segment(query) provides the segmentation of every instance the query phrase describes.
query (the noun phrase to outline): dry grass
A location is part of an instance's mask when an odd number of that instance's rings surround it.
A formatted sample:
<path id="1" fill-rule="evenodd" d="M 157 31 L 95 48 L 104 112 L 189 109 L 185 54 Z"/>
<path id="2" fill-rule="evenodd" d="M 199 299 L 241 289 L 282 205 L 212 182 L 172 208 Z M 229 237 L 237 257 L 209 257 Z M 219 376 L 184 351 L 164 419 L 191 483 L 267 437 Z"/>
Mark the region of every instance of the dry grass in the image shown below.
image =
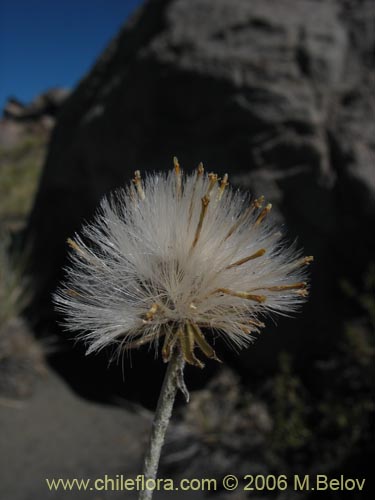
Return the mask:
<path id="1" fill-rule="evenodd" d="M 44 358 L 42 349 L 35 340 L 27 324 L 21 318 L 21 314 L 30 301 L 31 296 L 27 278 L 25 274 L 26 256 L 16 252 L 10 253 L 10 235 L 3 232 L 0 236 L 0 405 L 9 398 L 25 397 L 31 393 L 34 382 L 44 370 Z"/>
<path id="2" fill-rule="evenodd" d="M 12 148 L 0 148 L 0 226 L 14 229 L 18 229 L 23 223 L 30 210 L 37 187 L 45 155 L 46 145 L 46 138 L 35 134 L 26 136 L 21 140 L 19 144 Z"/>
<path id="3" fill-rule="evenodd" d="M 25 251 L 20 254 L 10 243 L 10 234 L 22 228 L 29 213 L 37 187 L 46 150 L 46 144 L 47 138 L 45 133 L 26 132 L 14 147 L 0 147 L 0 329 L 9 320 L 20 315 L 28 300 L 28 295 L 25 276 L 26 258 Z"/>
<path id="4" fill-rule="evenodd" d="M 9 254 L 10 238 L 8 234 L 0 231 L 0 329 L 11 319 L 19 315 L 28 303 L 30 297 L 27 288 L 27 280 L 25 276 L 25 269 L 26 259 L 24 255 L 20 255 L 16 253 Z"/>
<path id="5" fill-rule="evenodd" d="M 18 252 L 11 240 L 11 233 L 15 233 L 23 227 L 33 202 L 39 179 L 46 148 L 46 135 L 28 134 L 23 137 L 18 144 L 11 148 L 0 148 L 0 405 L 17 398 L 27 396 L 32 390 L 34 381 L 43 370 L 44 360 L 42 349 L 33 337 L 26 323 L 21 319 L 21 315 L 31 298 L 26 271 L 27 251 Z"/>

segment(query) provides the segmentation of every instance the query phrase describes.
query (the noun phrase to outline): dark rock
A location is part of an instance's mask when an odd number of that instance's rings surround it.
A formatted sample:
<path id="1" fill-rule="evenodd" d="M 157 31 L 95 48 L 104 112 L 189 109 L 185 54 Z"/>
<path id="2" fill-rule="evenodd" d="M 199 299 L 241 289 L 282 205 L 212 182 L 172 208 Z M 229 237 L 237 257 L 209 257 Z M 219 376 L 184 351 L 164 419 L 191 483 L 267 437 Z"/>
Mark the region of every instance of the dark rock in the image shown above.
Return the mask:
<path id="1" fill-rule="evenodd" d="M 277 351 L 286 345 L 304 367 L 319 354 L 335 349 L 342 315 L 337 281 L 344 276 L 353 279 L 361 275 L 372 255 L 369 230 L 374 214 L 374 130 L 374 98 L 371 94 L 373 33 L 373 10 L 369 1 L 269 0 L 151 0 L 128 22 L 66 102 L 59 116 L 29 226 L 29 235 L 35 243 L 33 269 L 40 290 L 38 312 L 45 314 L 50 303 L 50 293 L 56 286 L 66 254 L 66 238 L 79 228 L 83 220 L 90 217 L 102 196 L 130 179 L 134 169 L 168 169 L 175 153 L 186 169 L 194 168 L 201 159 L 207 168 L 230 173 L 232 182 L 268 196 L 277 208 L 279 218 L 286 221 L 292 238 L 297 234 L 307 253 L 316 256 L 312 281 L 312 297 L 299 320 L 282 322 L 277 332 L 270 328 L 254 349 L 247 350 L 236 363 L 245 374 L 274 370 Z"/>
<path id="2" fill-rule="evenodd" d="M 190 403 L 181 407 L 177 413 L 176 424 L 171 426 L 161 462 L 161 467 L 167 477 L 171 471 L 182 470 L 187 476 L 198 477 L 204 471 L 206 477 L 224 477 L 228 470 L 235 470 L 239 476 L 244 476 L 250 471 L 254 474 L 266 474 L 270 472 L 267 465 L 269 458 L 269 448 L 268 444 L 274 423 L 268 409 L 264 403 L 256 399 L 246 387 L 242 387 L 239 379 L 229 368 L 223 367 L 218 376 L 209 383 L 205 389 L 193 393 Z"/>
<path id="3" fill-rule="evenodd" d="M 25 323 L 19 318 L 13 318 L 0 326 L 0 399 L 5 398 L 15 399 L 29 397 L 33 392 L 34 387 L 40 377 L 44 375 L 46 370 L 46 366 L 42 349 L 35 339 Z"/>

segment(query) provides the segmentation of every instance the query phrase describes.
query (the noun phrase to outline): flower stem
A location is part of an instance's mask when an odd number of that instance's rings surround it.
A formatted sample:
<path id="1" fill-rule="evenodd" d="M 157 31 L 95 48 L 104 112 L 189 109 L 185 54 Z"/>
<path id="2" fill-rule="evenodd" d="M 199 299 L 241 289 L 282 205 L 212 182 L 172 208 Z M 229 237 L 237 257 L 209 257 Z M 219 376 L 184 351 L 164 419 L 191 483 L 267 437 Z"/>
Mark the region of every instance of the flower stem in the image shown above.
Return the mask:
<path id="1" fill-rule="evenodd" d="M 177 390 L 179 386 L 180 375 L 184 366 L 184 361 L 179 350 L 175 349 L 169 362 L 159 397 L 157 406 L 152 426 L 151 434 L 147 451 L 145 457 L 143 471 L 145 486 L 148 479 L 156 479 L 160 456 L 166 433 L 171 416 Z M 148 490 L 147 487 L 139 493 L 139 500 L 150 500 L 153 494 L 153 490 Z"/>

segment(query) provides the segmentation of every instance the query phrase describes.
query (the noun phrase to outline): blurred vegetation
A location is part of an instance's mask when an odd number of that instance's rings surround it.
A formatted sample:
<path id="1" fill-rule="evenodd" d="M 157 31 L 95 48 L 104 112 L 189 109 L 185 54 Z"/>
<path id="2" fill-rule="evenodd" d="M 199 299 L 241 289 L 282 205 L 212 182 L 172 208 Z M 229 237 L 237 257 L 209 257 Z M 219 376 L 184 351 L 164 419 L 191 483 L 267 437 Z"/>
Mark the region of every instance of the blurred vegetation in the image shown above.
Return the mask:
<path id="1" fill-rule="evenodd" d="M 27 283 L 27 279 L 25 275 L 26 257 L 16 251 L 10 252 L 11 241 L 9 233 L 0 231 L 0 333 L 2 328 L 10 319 L 19 316 L 28 303 L 29 299 L 29 295 Z"/>
<path id="2" fill-rule="evenodd" d="M 22 229 L 30 210 L 37 187 L 46 150 L 46 135 L 42 133 L 25 133 L 13 147 L 0 147 L 0 154 L 0 328 L 10 319 L 19 315 L 26 306 L 28 299 L 28 295 L 25 275 L 27 252 L 18 250 L 13 237 L 16 231 Z"/>
<path id="3" fill-rule="evenodd" d="M 31 299 L 31 295 L 26 274 L 26 253 L 16 251 L 8 233 L 0 233 L 0 405 L 4 404 L 8 405 L 11 399 L 27 397 L 31 392 L 35 381 L 44 371 L 44 357 L 42 348 L 35 340 L 26 324 L 21 318 L 21 314 Z"/>
<path id="4" fill-rule="evenodd" d="M 279 372 L 273 383 L 273 410 L 274 428 L 271 436 L 272 448 L 278 452 L 285 452 L 305 446 L 311 436 L 311 432 L 306 423 L 308 410 L 306 406 L 306 399 L 301 381 L 293 372 L 291 358 L 287 353 L 282 352 L 279 359 Z"/>
<path id="5" fill-rule="evenodd" d="M 43 357 L 42 350 L 35 341 L 25 323 L 21 318 L 22 313 L 31 300 L 31 290 L 26 273 L 27 261 L 27 246 L 20 249 L 18 234 L 23 228 L 32 205 L 39 179 L 46 149 L 47 138 L 45 133 L 29 133 L 25 132 L 17 144 L 11 147 L 0 147 L 0 403 L 5 404 L 6 398 L 23 397 L 29 395 L 35 379 L 43 370 Z"/>
<path id="6" fill-rule="evenodd" d="M 46 150 L 46 139 L 45 134 L 34 134 L 25 135 L 15 147 L 0 147 L 0 227 L 17 228 L 23 223 L 30 210 L 37 187 Z"/>
<path id="7" fill-rule="evenodd" d="M 294 469 L 303 466 L 304 473 L 321 469 L 327 474 L 337 471 L 344 474 L 346 464 L 354 461 L 361 468 L 360 460 L 370 456 L 374 433 L 374 416 L 375 345 L 374 341 L 375 319 L 375 266 L 371 263 L 362 281 L 362 285 L 357 289 L 345 279 L 340 285 L 345 299 L 350 306 L 347 311 L 343 311 L 341 341 L 337 346 L 335 354 L 329 359 L 317 361 L 314 370 L 315 383 L 321 390 L 309 389 L 309 383 L 303 382 L 293 368 L 293 361 L 287 353 L 281 353 L 279 371 L 272 383 L 271 394 L 265 397 L 269 402 L 269 410 L 273 418 L 273 429 L 268 443 L 275 459 L 275 466 L 285 473 L 286 468 Z M 351 317 L 344 317 L 350 311 Z M 337 498 L 332 494 L 329 498 Z"/>

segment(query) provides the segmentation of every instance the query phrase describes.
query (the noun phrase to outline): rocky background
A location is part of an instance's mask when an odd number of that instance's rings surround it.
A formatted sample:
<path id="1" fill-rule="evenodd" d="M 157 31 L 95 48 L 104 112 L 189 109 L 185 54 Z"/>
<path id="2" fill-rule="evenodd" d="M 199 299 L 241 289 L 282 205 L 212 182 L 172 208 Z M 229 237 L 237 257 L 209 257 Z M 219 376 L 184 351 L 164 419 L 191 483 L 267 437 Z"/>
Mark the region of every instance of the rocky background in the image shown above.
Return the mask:
<path id="1" fill-rule="evenodd" d="M 131 179 L 134 170 L 169 170 L 174 154 L 187 171 L 203 161 L 207 169 L 229 174 L 232 185 L 266 196 L 275 208 L 275 214 L 305 249 L 305 253 L 314 255 L 311 298 L 298 319 L 280 320 L 276 329 L 271 323 L 253 347 L 237 356 L 220 347 L 228 369 L 210 365 L 204 373 L 188 370 L 188 384 L 195 391 L 187 411 L 180 405 L 163 466 L 170 471 L 187 470 L 194 474 L 211 466 L 210 474 L 221 476 L 235 469 L 242 472 L 350 474 L 355 477 L 366 477 L 373 454 L 373 385 L 375 308 L 373 299 L 375 276 L 373 233 L 375 209 L 374 133 L 374 4 L 369 0 L 149 0 L 122 29 L 88 74 L 60 106 L 36 196 L 23 238 L 28 244 L 33 296 L 26 313 L 40 342 L 48 338 L 59 346 L 47 357 L 50 364 L 82 397 L 112 403 L 119 395 L 153 408 L 164 368 L 145 351 L 135 353 L 131 363 L 107 369 L 107 357 L 84 358 L 82 346 L 74 346 L 60 334 L 51 305 L 51 295 L 61 277 L 67 250 L 66 241 L 94 212 L 102 196 Z M 4 121 L 35 121 L 35 108 L 27 111 L 14 100 L 6 106 Z M 326 499 L 340 499 L 339 493 L 327 492 Z"/>

